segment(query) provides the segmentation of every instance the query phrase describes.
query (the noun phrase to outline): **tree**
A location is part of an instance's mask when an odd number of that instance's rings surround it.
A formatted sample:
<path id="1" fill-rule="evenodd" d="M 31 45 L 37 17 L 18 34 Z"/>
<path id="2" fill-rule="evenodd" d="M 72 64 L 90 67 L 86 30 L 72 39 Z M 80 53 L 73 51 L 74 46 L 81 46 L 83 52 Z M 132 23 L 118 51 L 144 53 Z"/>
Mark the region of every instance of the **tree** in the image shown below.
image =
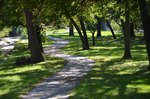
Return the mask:
<path id="1" fill-rule="evenodd" d="M 116 39 L 116 36 L 108 20 L 106 20 L 107 23 L 109 28 L 110 28 L 113 38 Z"/>
<path id="2" fill-rule="evenodd" d="M 130 35 L 131 37 L 135 37 L 134 26 L 134 24 L 131 20 L 130 25 Z"/>
<path id="3" fill-rule="evenodd" d="M 97 32 L 97 38 L 101 37 L 101 21 L 100 17 L 96 16 L 95 17 L 96 21 L 97 19 L 97 26 L 96 24 Z"/>
<path id="4" fill-rule="evenodd" d="M 94 36 L 95 32 L 97 29 L 95 22 L 90 21 L 86 21 L 87 26 L 88 30 L 92 33 L 92 41 L 94 47 L 95 45 L 95 37 Z"/>
<path id="5" fill-rule="evenodd" d="M 125 44 L 125 50 L 123 58 L 127 59 L 133 57 L 131 56 L 130 47 L 130 13 L 129 9 L 130 11 L 129 2 L 128 0 L 125 2 L 125 42 L 124 40 Z"/>
<path id="6" fill-rule="evenodd" d="M 54 12 L 59 13 L 59 14 L 64 16 L 73 24 L 77 31 L 79 35 L 80 39 L 82 43 L 82 46 L 83 50 L 88 50 L 89 48 L 88 37 L 87 39 L 86 31 L 84 25 L 84 19 L 81 17 L 84 16 L 84 12 L 86 9 L 87 7 L 88 9 L 88 5 L 90 5 L 89 1 L 87 0 L 69 0 L 65 1 L 63 0 L 55 1 L 57 0 L 53 0 L 50 2 L 54 5 L 50 5 Z M 79 21 L 78 23 L 75 21 L 77 20 Z M 76 20 L 75 19 L 76 17 Z"/>
<path id="7" fill-rule="evenodd" d="M 150 70 L 150 18 L 149 9 L 147 4 L 148 4 L 146 0 L 138 0 L 138 3 L 140 10 L 142 22 L 143 23 L 144 35 L 146 46 L 148 56 L 149 62 L 148 70 Z"/>
<path id="8" fill-rule="evenodd" d="M 27 9 L 25 9 L 24 12 L 25 12 L 26 22 L 27 30 L 30 44 L 31 58 L 31 62 L 34 63 L 44 61 L 44 57 L 41 49 L 40 46 L 37 33 L 36 32 L 36 27 L 34 23 L 34 19 L 33 12 Z"/>
<path id="9" fill-rule="evenodd" d="M 80 24 L 82 29 L 84 40 L 85 45 L 85 49 L 90 49 L 89 46 L 89 44 L 86 30 L 84 21 L 82 16 L 80 16 L 79 19 Z"/>
<path id="10" fill-rule="evenodd" d="M 24 17 L 22 13 L 21 9 L 17 9 L 17 4 L 13 3 L 13 0 L 1 0 L 0 3 L 1 7 L 0 8 L 0 29 L 3 29 L 5 27 L 9 27 L 21 25 L 24 25 Z M 21 20 L 23 21 L 20 21 Z"/>
<path id="11" fill-rule="evenodd" d="M 125 23 L 123 19 L 120 19 L 121 23 L 122 31 L 125 37 Z"/>
<path id="12" fill-rule="evenodd" d="M 31 54 L 30 62 L 33 63 L 44 61 L 44 55 L 43 55 L 39 40 L 37 33 L 38 31 L 36 29 L 36 25 L 37 19 L 41 19 L 40 15 L 41 11 L 42 13 L 41 8 L 43 11 L 43 7 L 45 0 L 44 1 L 40 0 L 35 1 L 23 0 L 9 0 L 8 3 L 9 1 L 8 8 L 11 9 L 12 9 L 18 12 L 22 12 L 23 13 L 24 11 L 25 19 L 26 26 L 27 28 L 28 40 L 30 48 L 29 47 Z M 16 19 L 15 19 L 13 20 L 18 20 Z M 19 16 L 20 18 L 20 15 Z"/>
<path id="13" fill-rule="evenodd" d="M 42 42 L 43 35 L 41 34 L 42 30 L 42 27 L 40 25 L 36 24 L 36 31 L 38 39 L 38 40 L 40 47 L 41 52 L 44 53 L 42 44 L 43 40 Z"/>
<path id="14" fill-rule="evenodd" d="M 70 21 L 69 23 L 69 36 L 74 36 L 74 28 L 72 23 Z"/>
<path id="15" fill-rule="evenodd" d="M 84 36 L 82 33 L 79 27 L 76 22 L 75 22 L 73 18 L 69 17 L 67 17 L 71 20 L 70 21 L 74 26 L 78 32 L 80 39 L 82 43 L 82 46 L 83 50 L 88 50 L 89 48 L 89 43 L 85 41 L 88 41 L 86 33 L 84 29 L 84 24 L 82 20 L 83 19 L 80 19 L 80 23 L 83 29 L 84 33 Z"/>

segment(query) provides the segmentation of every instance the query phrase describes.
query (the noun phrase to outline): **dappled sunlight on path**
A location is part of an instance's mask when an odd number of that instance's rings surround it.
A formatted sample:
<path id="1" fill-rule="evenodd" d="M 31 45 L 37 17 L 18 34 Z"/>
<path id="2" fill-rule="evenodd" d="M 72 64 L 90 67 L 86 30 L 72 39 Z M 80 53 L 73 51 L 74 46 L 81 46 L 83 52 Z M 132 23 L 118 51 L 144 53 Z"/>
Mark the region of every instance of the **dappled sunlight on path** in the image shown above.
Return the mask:
<path id="1" fill-rule="evenodd" d="M 67 55 L 61 52 L 60 51 L 61 48 L 65 46 L 70 42 L 62 39 L 50 37 L 50 39 L 55 40 L 56 42 L 56 43 L 50 46 L 45 48 L 44 51 L 47 55 L 50 55 L 55 57 L 59 57 L 64 59 L 67 60 L 67 64 L 65 65 L 63 69 L 56 73 L 52 76 L 46 79 L 46 80 L 39 84 L 34 88 L 26 95 L 23 95 L 22 98 L 27 99 L 62 99 L 68 99 L 69 97 L 69 91 L 73 89 L 79 82 L 81 78 L 89 72 L 94 64 L 94 61 L 85 57 L 77 56 Z"/>

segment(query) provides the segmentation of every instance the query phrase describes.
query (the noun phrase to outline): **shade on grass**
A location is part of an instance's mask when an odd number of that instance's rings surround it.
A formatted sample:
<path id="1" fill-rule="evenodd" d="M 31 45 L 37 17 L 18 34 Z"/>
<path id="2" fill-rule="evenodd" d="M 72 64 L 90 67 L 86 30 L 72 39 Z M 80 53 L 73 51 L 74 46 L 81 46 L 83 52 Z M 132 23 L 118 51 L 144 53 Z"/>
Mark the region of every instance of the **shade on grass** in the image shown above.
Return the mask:
<path id="1" fill-rule="evenodd" d="M 17 57 L 25 56 L 27 57 L 30 55 L 28 50 L 27 49 L 27 44 L 23 44 L 19 43 L 15 48 L 15 49 L 11 54 L 5 55 L 0 54 L 0 99 L 18 99 L 21 94 L 25 94 L 27 91 L 31 90 L 32 87 L 38 83 L 39 83 L 44 79 L 48 77 L 53 73 L 57 71 L 63 67 L 65 62 L 63 59 L 52 57 L 46 56 L 47 61 L 45 62 L 41 62 L 36 64 L 24 65 L 18 66 L 14 65 L 15 61 Z M 50 43 L 46 43 L 46 45 L 51 44 L 52 42 Z"/>
<path id="2" fill-rule="evenodd" d="M 106 31 L 108 32 L 102 32 L 103 37 L 98 39 L 96 39 L 96 42 L 97 46 L 92 46 L 92 43 L 91 45 L 91 49 L 85 51 L 81 50 L 81 44 L 78 36 L 76 35 L 73 37 L 68 37 L 68 35 L 59 33 L 54 35 L 54 36 L 64 38 L 70 40 L 71 42 L 68 46 L 64 48 L 65 52 L 69 54 L 77 55 L 86 56 L 96 61 L 96 65 L 94 66 L 92 70 L 81 82 L 78 87 L 71 91 L 71 99 L 147 99 L 150 95 L 150 72 L 146 71 L 148 64 L 148 63 L 145 46 L 142 35 L 138 34 L 136 35 L 140 35 L 135 38 L 131 38 L 131 50 L 133 58 L 129 60 L 122 60 L 122 58 L 124 51 L 124 38 L 118 32 L 117 37 L 115 41 L 111 36 L 110 32 Z M 88 36 L 91 43 L 91 34 L 89 32 Z"/>

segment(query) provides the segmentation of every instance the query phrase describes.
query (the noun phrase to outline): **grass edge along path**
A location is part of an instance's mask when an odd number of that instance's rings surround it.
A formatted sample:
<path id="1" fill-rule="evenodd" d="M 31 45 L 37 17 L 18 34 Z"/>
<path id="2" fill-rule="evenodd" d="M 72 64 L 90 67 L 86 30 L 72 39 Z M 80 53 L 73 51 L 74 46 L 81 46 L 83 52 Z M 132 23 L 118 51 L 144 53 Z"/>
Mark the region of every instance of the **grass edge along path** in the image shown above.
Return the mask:
<path id="1" fill-rule="evenodd" d="M 46 62 L 42 62 L 34 64 L 17 66 L 15 65 L 14 64 L 17 57 L 25 56 L 26 57 L 30 56 L 29 53 L 29 51 L 27 49 L 27 44 L 25 43 L 19 43 L 19 41 L 17 45 L 15 48 L 12 52 L 12 53 L 6 55 L 0 54 L 0 98 L 3 99 L 19 99 L 20 97 L 20 95 L 24 94 L 33 88 L 36 84 L 41 82 L 42 81 L 46 78 L 53 74 L 55 72 L 59 70 L 63 67 L 66 62 L 66 61 L 61 58 L 52 57 L 48 56 L 46 56 L 47 61 Z M 46 43 L 46 45 L 49 44 L 51 43 Z M 53 41 L 52 43 L 54 43 Z"/>
<path id="2" fill-rule="evenodd" d="M 61 99 L 59 98 L 67 99 L 69 96 L 70 89 L 71 90 L 78 85 L 79 81 L 81 80 L 83 76 L 87 74 L 91 69 L 91 68 L 95 63 L 94 61 L 85 57 L 77 56 L 67 55 L 60 52 L 60 49 L 68 44 L 69 42 L 63 39 L 58 38 L 50 37 L 51 39 L 56 40 L 56 43 L 46 49 L 45 49 L 47 54 L 50 55 L 57 57 L 62 58 L 66 60 L 67 60 L 67 64 L 59 71 L 57 72 L 52 76 L 48 78 L 41 83 L 40 83 L 27 94 L 22 97 L 25 99 L 48 99 L 46 98 L 55 99 Z"/>
<path id="3" fill-rule="evenodd" d="M 70 94 L 71 94 L 71 99 L 134 99 L 132 98 L 139 99 L 144 99 L 150 97 L 150 81 L 149 76 L 150 78 L 150 72 L 146 71 L 145 71 L 147 67 L 148 63 L 147 58 L 145 47 L 145 43 L 140 35 L 134 38 L 131 38 L 131 50 L 133 58 L 129 60 L 123 60 L 121 59 L 123 55 L 124 51 L 123 46 L 123 38 L 119 36 L 118 35 L 116 40 L 113 40 L 112 37 L 105 32 L 105 35 L 99 39 L 96 39 L 97 46 L 91 46 L 91 50 L 84 51 L 80 50 L 81 48 L 81 44 L 78 36 L 76 35 L 73 37 L 69 37 L 68 34 L 60 34 L 62 33 L 55 34 L 55 37 L 59 37 L 70 40 L 70 44 L 68 45 L 63 49 L 65 53 L 76 55 L 86 56 L 96 61 L 96 64 L 91 71 L 80 84 L 80 85 L 73 90 Z M 89 38 L 90 43 L 91 42 L 91 38 Z M 92 37 L 89 35 L 88 33 L 88 37 Z"/>

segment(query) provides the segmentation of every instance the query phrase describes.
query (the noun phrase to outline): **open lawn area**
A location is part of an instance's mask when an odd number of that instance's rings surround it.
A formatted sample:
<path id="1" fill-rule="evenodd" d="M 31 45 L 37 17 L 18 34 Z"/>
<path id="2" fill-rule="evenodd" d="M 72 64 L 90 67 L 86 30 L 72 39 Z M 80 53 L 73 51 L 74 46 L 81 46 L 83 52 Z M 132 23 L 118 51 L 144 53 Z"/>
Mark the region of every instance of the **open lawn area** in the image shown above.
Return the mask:
<path id="1" fill-rule="evenodd" d="M 100 38 L 96 38 L 96 46 L 90 46 L 90 50 L 81 50 L 82 48 L 80 41 L 80 40 L 77 34 L 73 37 L 69 37 L 68 34 L 62 33 L 64 32 L 60 33 L 52 34 L 53 36 L 63 38 L 69 40 L 71 42 L 68 46 L 63 49 L 65 53 L 74 55 L 85 56 L 90 58 L 96 61 L 96 65 L 94 66 L 92 70 L 80 83 L 70 94 L 71 94 L 71 99 L 147 99 L 150 95 L 150 72 L 146 70 L 148 66 L 147 54 L 146 51 L 145 44 L 141 35 L 142 34 L 136 33 L 137 37 L 133 38 L 131 38 L 131 47 L 132 59 L 127 60 L 123 59 L 122 59 L 124 52 L 124 39 L 119 32 L 118 34 L 117 32 L 117 39 L 113 39 L 110 32 L 106 31 L 107 32 L 102 32 L 102 37 Z M 91 33 L 88 33 L 89 41 L 91 44 Z"/>

